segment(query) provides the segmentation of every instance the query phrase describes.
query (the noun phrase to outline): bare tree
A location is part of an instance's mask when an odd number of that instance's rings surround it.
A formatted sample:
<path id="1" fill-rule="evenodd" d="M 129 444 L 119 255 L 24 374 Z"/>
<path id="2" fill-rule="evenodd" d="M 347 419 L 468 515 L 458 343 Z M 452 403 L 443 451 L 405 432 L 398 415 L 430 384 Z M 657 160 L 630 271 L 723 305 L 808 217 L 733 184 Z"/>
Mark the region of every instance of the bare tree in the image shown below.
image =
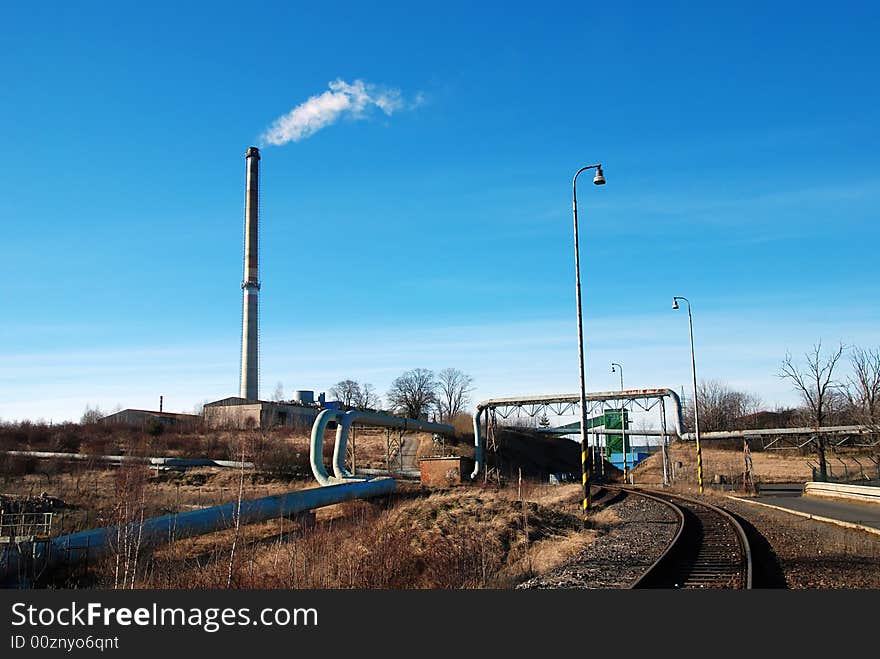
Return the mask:
<path id="1" fill-rule="evenodd" d="M 81 417 L 80 422 L 82 425 L 97 423 L 105 415 L 97 405 L 93 408 L 88 403 Z"/>
<path id="2" fill-rule="evenodd" d="M 232 584 L 235 571 L 235 558 L 236 550 L 240 535 L 241 523 L 241 510 L 244 491 L 244 466 L 246 453 L 245 450 L 245 437 L 240 437 L 240 468 L 238 492 L 234 517 L 234 533 L 231 548 L 227 573 L 226 588 L 229 589 Z"/>
<path id="3" fill-rule="evenodd" d="M 758 412 L 760 405 L 760 400 L 757 395 L 747 392 L 733 390 L 726 384 L 718 380 L 702 380 L 698 386 L 698 408 L 701 430 L 708 432 L 715 431 L 740 429 L 743 417 Z M 694 428 L 693 407 L 688 405 L 683 411 L 684 420 L 686 427 Z"/>
<path id="4" fill-rule="evenodd" d="M 361 387 L 358 382 L 350 379 L 346 379 L 339 382 L 330 388 L 329 393 L 337 400 L 347 407 L 353 407 L 357 405 L 356 401 L 362 396 Z"/>
<path id="5" fill-rule="evenodd" d="M 403 414 L 410 418 L 418 419 L 425 415 L 432 405 L 436 404 L 436 392 L 438 385 L 433 372 L 427 369 L 418 368 L 406 372 L 393 381 L 387 395 L 388 404 L 396 413 Z"/>
<path id="6" fill-rule="evenodd" d="M 279 402 L 284 400 L 284 395 L 283 384 L 279 380 L 276 384 L 272 394 L 270 400 L 274 401 Z"/>
<path id="7" fill-rule="evenodd" d="M 834 371 L 844 351 L 844 346 L 841 342 L 836 349 L 826 356 L 822 354 L 821 339 L 805 354 L 806 366 L 802 368 L 794 363 L 791 354 L 787 353 L 777 377 L 790 380 L 802 398 L 812 426 L 818 429 L 822 426 L 839 396 L 839 384 L 833 379 Z M 824 437 L 819 433 L 815 433 L 814 441 L 819 463 L 819 479 L 823 481 L 827 480 L 827 468 Z"/>
<path id="8" fill-rule="evenodd" d="M 473 380 L 471 376 L 458 369 L 452 368 L 445 368 L 437 374 L 437 386 L 436 403 L 441 422 L 449 421 L 464 410 L 465 406 L 470 402 L 469 393 L 474 390 L 471 386 Z"/>
<path id="9" fill-rule="evenodd" d="M 855 420 L 859 423 L 870 427 L 873 432 L 880 432 L 880 349 L 865 349 L 854 347 L 851 352 L 850 359 L 853 373 L 848 380 L 846 394 L 847 398 L 854 413 Z"/>
<path id="10" fill-rule="evenodd" d="M 372 384 L 368 383 L 365 383 L 360 386 L 354 401 L 354 406 L 360 409 L 378 409 L 381 404 L 381 400 Z"/>
<path id="11" fill-rule="evenodd" d="M 114 571 L 114 589 L 135 588 L 142 537 L 147 483 L 149 476 L 149 470 L 143 465 L 124 464 L 114 475 L 114 505 L 109 515 L 115 528 L 115 535 L 112 539 L 111 545 L 115 560 Z"/>

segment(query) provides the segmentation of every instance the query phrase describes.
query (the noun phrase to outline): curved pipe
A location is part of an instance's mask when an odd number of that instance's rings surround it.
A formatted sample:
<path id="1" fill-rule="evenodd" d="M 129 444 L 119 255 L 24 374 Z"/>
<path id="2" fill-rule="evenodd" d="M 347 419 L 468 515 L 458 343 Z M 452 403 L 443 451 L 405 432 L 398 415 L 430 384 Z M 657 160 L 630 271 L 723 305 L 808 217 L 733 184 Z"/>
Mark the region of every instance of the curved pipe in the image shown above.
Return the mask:
<path id="1" fill-rule="evenodd" d="M 487 400 L 477 404 L 473 417 L 473 422 L 475 449 L 475 464 L 474 469 L 470 475 L 471 480 L 476 479 L 482 469 L 483 461 L 483 439 L 481 435 L 481 417 L 485 408 L 483 406 L 489 402 Z"/>
<path id="2" fill-rule="evenodd" d="M 336 433 L 333 456 L 332 466 L 335 477 L 341 479 L 350 479 L 355 478 L 354 474 L 347 469 L 344 464 L 346 453 L 348 434 L 354 419 L 346 415 L 338 425 Z"/>
<path id="3" fill-rule="evenodd" d="M 476 479 L 483 467 L 483 446 L 484 442 L 481 431 L 481 425 L 484 412 L 490 408 L 506 406 L 518 406 L 534 404 L 561 403 L 580 403 L 580 394 L 557 394 L 532 396 L 488 399 L 478 403 L 473 416 L 475 455 L 475 464 L 474 469 L 470 476 L 471 480 Z M 672 400 L 674 433 L 681 439 L 683 425 L 681 403 L 678 394 L 669 388 L 625 390 L 587 393 L 585 400 L 590 401 L 645 399 L 649 398 L 668 397 Z"/>
<path id="4" fill-rule="evenodd" d="M 25 543 L 7 545 L 0 557 L 0 579 L 16 579 L 25 561 L 36 560 L 41 567 L 51 567 L 65 563 L 74 563 L 99 559 L 111 550 L 120 530 L 119 526 L 109 526 L 53 538 L 48 543 Z M 314 488 L 260 498 L 241 502 L 240 517 L 242 523 L 248 524 L 291 515 L 353 499 L 362 499 L 395 492 L 396 482 L 390 478 L 378 478 L 369 481 Z M 235 518 L 238 502 L 232 502 L 203 509 L 166 515 L 131 524 L 129 531 L 140 538 L 141 545 L 146 547 L 229 528 Z"/>
<path id="5" fill-rule="evenodd" d="M 405 418 L 358 410 L 351 410 L 346 413 L 337 430 L 333 456 L 333 469 L 336 480 L 344 480 L 356 478 L 344 465 L 347 444 L 350 428 L 356 423 L 372 426 L 422 432 L 428 432 L 445 435 L 454 435 L 454 426 L 413 419 Z"/>
<path id="6" fill-rule="evenodd" d="M 667 394 L 672 401 L 673 413 L 673 421 L 675 433 L 680 439 L 684 437 L 683 428 L 683 420 L 681 400 L 678 394 L 673 389 L 666 389 Z"/>
<path id="7" fill-rule="evenodd" d="M 337 410 L 325 409 L 317 417 L 313 425 L 310 441 L 310 463 L 313 474 L 320 485 L 327 486 L 339 483 L 339 479 L 330 476 L 326 470 L 323 460 L 323 444 L 324 434 L 328 424 L 332 421 L 340 424 L 344 417 L 344 412 Z"/>

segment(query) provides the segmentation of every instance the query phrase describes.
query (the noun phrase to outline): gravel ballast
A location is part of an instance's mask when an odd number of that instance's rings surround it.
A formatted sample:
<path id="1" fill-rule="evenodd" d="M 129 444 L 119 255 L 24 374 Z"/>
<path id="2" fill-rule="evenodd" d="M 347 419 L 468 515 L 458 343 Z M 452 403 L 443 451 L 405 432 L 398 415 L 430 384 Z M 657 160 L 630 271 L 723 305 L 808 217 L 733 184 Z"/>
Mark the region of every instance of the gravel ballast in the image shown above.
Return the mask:
<path id="1" fill-rule="evenodd" d="M 794 589 L 876 589 L 880 587 L 880 537 L 856 530 L 837 527 L 831 524 L 803 518 L 782 512 L 728 499 L 723 502 L 716 503 L 745 520 L 763 537 L 772 549 L 764 555 L 755 552 L 756 573 L 763 568 L 767 572 L 775 571 L 779 574 L 778 582 L 769 585 Z"/>
<path id="2" fill-rule="evenodd" d="M 610 511 L 618 518 L 608 525 L 607 532 L 579 552 L 563 565 L 548 573 L 519 584 L 516 588 L 531 589 L 608 589 L 627 588 L 646 571 L 668 546 L 678 529 L 677 517 L 671 509 L 663 504 L 637 495 L 625 494 L 620 501 L 612 504 L 595 515 L 597 522 Z"/>

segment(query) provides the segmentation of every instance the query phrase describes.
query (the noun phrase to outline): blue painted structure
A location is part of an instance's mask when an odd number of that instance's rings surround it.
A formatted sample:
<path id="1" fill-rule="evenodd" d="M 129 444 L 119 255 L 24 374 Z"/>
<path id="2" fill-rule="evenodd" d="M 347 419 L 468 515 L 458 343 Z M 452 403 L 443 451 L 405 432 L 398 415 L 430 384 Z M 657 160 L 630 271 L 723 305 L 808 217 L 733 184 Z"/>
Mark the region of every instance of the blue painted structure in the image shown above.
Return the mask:
<path id="1" fill-rule="evenodd" d="M 632 468 L 651 455 L 651 453 L 645 452 L 629 451 L 627 454 L 627 464 L 628 468 Z M 608 461 L 612 463 L 618 469 L 623 470 L 624 464 L 624 454 L 621 452 L 612 453 L 610 453 Z"/>

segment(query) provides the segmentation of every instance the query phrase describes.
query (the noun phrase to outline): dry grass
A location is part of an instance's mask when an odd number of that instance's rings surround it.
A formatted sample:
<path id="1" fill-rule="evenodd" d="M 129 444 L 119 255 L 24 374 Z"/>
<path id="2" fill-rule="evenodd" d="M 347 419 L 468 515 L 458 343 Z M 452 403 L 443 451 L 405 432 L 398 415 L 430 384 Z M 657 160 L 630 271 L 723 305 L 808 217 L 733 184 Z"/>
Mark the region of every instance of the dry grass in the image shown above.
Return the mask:
<path id="1" fill-rule="evenodd" d="M 617 513 L 612 508 L 606 508 L 593 514 L 590 519 L 594 528 L 599 529 L 607 530 L 621 523 L 622 521 Z"/>
<path id="2" fill-rule="evenodd" d="M 531 561 L 532 571 L 536 574 L 543 574 L 563 565 L 573 556 L 595 540 L 598 535 L 596 530 L 588 531 L 572 531 L 562 537 L 539 541 L 531 547 Z"/>
<path id="3" fill-rule="evenodd" d="M 520 486 L 467 488 L 431 493 L 402 490 L 394 498 L 368 502 L 349 502 L 319 509 L 314 526 L 283 519 L 243 527 L 238 541 L 233 588 L 474 588 L 510 586 L 539 572 L 554 568 L 594 539 L 597 533 L 580 531 L 580 489 L 578 485 L 552 486 L 525 480 Z M 73 426 L 64 437 L 47 435 L 45 428 L 27 428 L 0 434 L 0 438 L 20 449 L 88 451 L 98 454 L 172 455 L 240 459 L 242 443 L 258 470 L 246 472 L 243 497 L 249 499 L 315 486 L 311 479 L 294 479 L 308 461 L 308 437 L 293 432 L 217 431 L 147 437 L 141 430 Z M 55 535 L 111 524 L 119 508 L 118 470 L 97 464 L 29 460 L 0 470 L 0 492 L 37 495 L 43 491 L 67 504 L 55 519 Z M 233 531 L 228 529 L 196 538 L 179 540 L 137 557 L 136 587 L 165 588 L 225 588 Z M 138 504 L 146 518 L 236 501 L 239 471 L 203 468 L 149 475 Z M 385 467 L 386 439 L 384 430 L 357 429 L 357 467 Z M 113 559 L 92 567 L 79 581 L 59 580 L 55 585 L 114 586 Z M 430 434 L 409 434 L 418 441 L 417 457 L 432 455 L 436 450 Z M 466 437 L 446 443 L 453 453 L 467 454 L 470 445 Z M 323 459 L 329 464 L 335 433 L 326 433 Z"/>
<path id="4" fill-rule="evenodd" d="M 524 498 L 544 506 L 557 507 L 573 506 L 579 512 L 582 499 L 582 487 L 578 484 L 552 485 L 530 481 L 524 481 L 522 491 Z M 516 486 L 512 486 L 507 492 L 513 494 Z"/>
<path id="5" fill-rule="evenodd" d="M 57 512 L 53 521 L 53 535 L 61 535 L 108 524 L 110 513 L 118 503 L 116 492 L 116 479 L 119 469 L 92 469 L 76 465 L 68 471 L 35 473 L 21 476 L 0 474 L 0 494 L 35 496 L 43 492 L 64 502 L 64 507 Z M 238 491 L 238 471 L 212 468 L 201 468 L 182 472 L 152 473 L 147 480 L 144 501 L 145 517 L 152 517 L 174 512 L 180 512 L 235 501 Z M 244 498 L 249 499 L 278 494 L 315 485 L 310 481 L 279 478 L 247 471 L 245 475 Z"/>
<path id="6" fill-rule="evenodd" d="M 552 506 L 517 500 L 517 487 L 501 489 L 461 489 L 434 493 L 404 492 L 389 500 L 348 502 L 320 510 L 314 527 L 280 519 L 244 527 L 238 544 L 233 588 L 506 588 L 541 572 L 555 568 L 596 538 L 598 531 L 581 532 L 579 516 L 558 509 L 565 506 L 575 492 L 551 492 L 545 485 L 531 488 L 537 499 L 555 502 Z M 158 588 L 224 588 L 233 531 L 224 531 L 176 542 L 157 551 L 142 565 L 138 586 Z M 107 585 L 106 567 L 96 582 Z"/>
<path id="7" fill-rule="evenodd" d="M 797 450 L 752 450 L 753 479 L 758 483 L 803 482 L 810 480 L 812 476 L 810 464 L 815 459 L 809 454 L 803 454 Z M 704 445 L 702 449 L 704 482 L 710 485 L 718 474 L 728 484 L 742 484 L 744 461 L 742 450 L 716 448 Z M 862 471 L 856 460 L 862 462 L 866 477 L 876 476 L 876 468 L 867 456 L 871 454 L 863 450 L 841 449 L 836 452 L 828 451 L 827 458 L 834 475 L 844 475 L 844 463 L 851 478 L 858 477 Z M 681 463 L 680 467 L 676 466 L 676 484 L 686 487 L 696 483 L 696 457 L 694 444 L 674 442 L 670 446 L 670 458 L 673 463 Z M 662 458 L 658 452 L 642 462 L 635 470 L 634 475 L 637 483 L 648 484 L 658 484 L 662 482 Z"/>

